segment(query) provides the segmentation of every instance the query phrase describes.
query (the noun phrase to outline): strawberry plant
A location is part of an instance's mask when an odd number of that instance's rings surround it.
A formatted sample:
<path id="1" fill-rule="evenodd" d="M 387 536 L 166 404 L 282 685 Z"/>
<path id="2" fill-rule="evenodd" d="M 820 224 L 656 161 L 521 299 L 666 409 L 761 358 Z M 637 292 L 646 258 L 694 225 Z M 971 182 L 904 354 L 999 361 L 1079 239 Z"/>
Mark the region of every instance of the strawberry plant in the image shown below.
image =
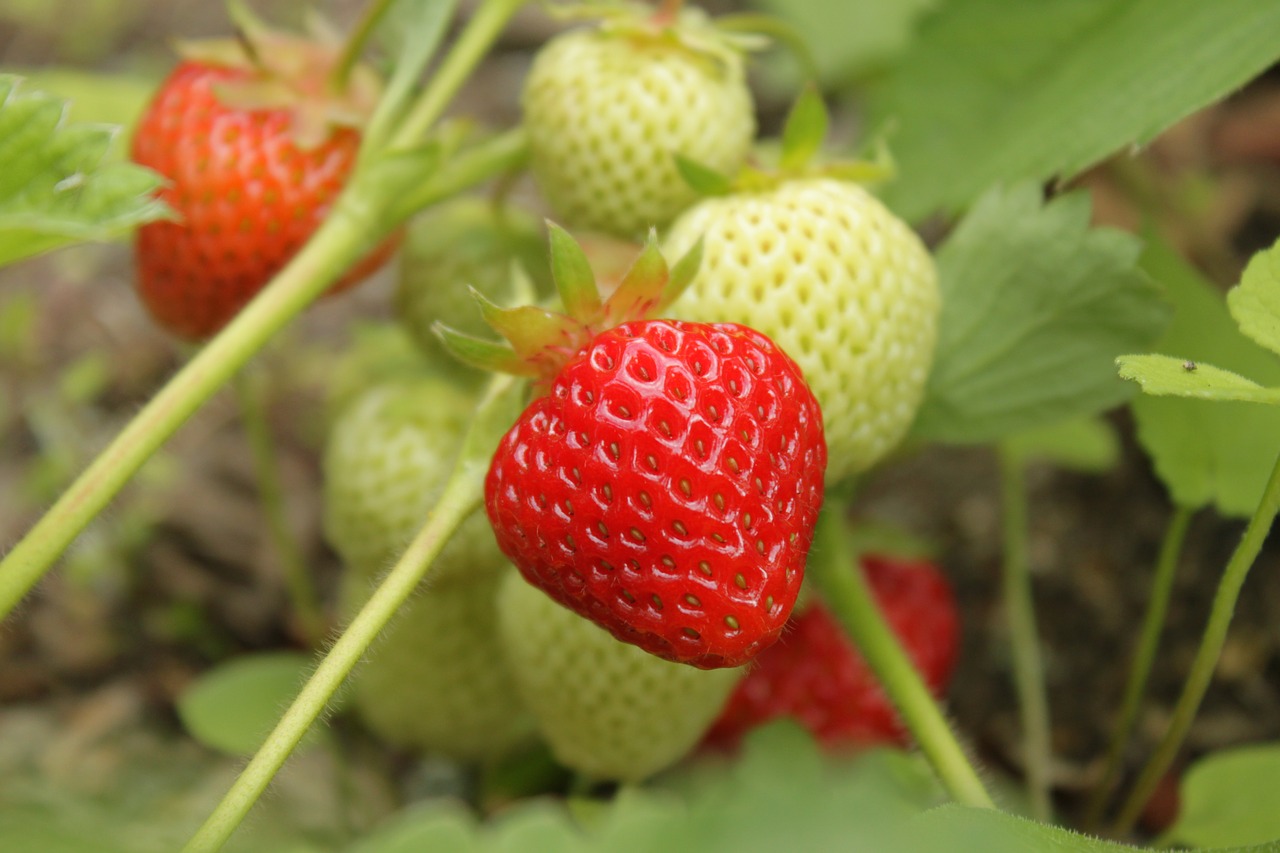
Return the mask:
<path id="1" fill-rule="evenodd" d="M 1274 0 L 867 0 L 736 0 L 714 4 L 495 0 L 295 0 L 153 16 L 107 0 L 0 9 L 0 661 L 0 849 L 250 851 L 813 849 L 1133 851 L 1160 844 L 1249 851 L 1278 841 L 1274 548 L 1266 540 L 1280 505 L 1280 251 L 1273 113 L 1280 7 Z M 241 418 L 219 391 L 234 382 Z"/>

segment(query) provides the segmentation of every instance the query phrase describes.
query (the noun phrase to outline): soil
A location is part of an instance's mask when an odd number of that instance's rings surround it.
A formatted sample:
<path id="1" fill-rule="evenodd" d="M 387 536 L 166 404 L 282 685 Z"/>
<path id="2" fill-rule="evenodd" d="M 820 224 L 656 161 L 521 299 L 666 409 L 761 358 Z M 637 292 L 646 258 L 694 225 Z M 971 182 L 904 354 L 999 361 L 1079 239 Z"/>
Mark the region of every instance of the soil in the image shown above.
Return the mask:
<path id="1" fill-rule="evenodd" d="M 0 630 L 0 764 L 17 753 L 13 739 L 29 738 L 22 755 L 43 754 L 42 772 L 80 773 L 104 733 L 125 728 L 183 742 L 173 703 L 195 676 L 215 662 L 251 650 L 305 647 L 290 613 L 276 554 L 267 536 L 236 398 L 226 390 L 197 413 Z M 116 245 L 69 249 L 0 270 L 0 549 L 14 544 L 59 492 L 182 362 L 186 350 L 152 326 L 132 293 L 130 248 Z M 1059 803 L 1069 814 L 1097 777 L 1170 507 L 1122 412 L 1110 418 L 1122 438 L 1122 463 L 1103 475 L 1087 475 L 1034 466 L 1030 473 L 1031 545 L 1038 619 L 1045 649 Z M 930 448 L 885 467 L 864 486 L 858 509 L 862 516 L 899 527 L 931 544 L 955 583 L 966 621 L 962 662 L 949 697 L 949 712 L 986 765 L 1016 777 L 1021 767 L 1019 727 L 1000 590 L 1000 516 L 995 459 L 987 450 Z M 1140 210 L 1171 195 L 1188 175 L 1209 179 L 1213 197 L 1197 215 L 1169 215 L 1157 224 L 1219 283 L 1232 284 L 1249 252 L 1269 245 L 1280 231 L 1280 80 L 1275 75 L 1176 127 L 1130 163 L 1105 165 L 1081 180 L 1095 191 L 1099 222 L 1137 227 Z M 290 524 L 324 597 L 332 604 L 341 567 L 320 534 L 320 456 L 327 367 L 347 343 L 353 319 L 387 320 L 393 272 L 386 271 L 353 294 L 317 305 L 254 362 L 268 384 L 269 416 L 287 492 Z M 1280 542 L 1273 543 L 1260 558 L 1245 589 L 1223 658 L 1182 758 L 1226 746 L 1280 738 Z M 177 1 L 124 4 L 134 11 L 97 40 L 72 41 L 0 11 L 0 67 L 30 67 L 59 62 L 110 70 L 164 67 L 166 38 L 218 32 L 224 23 L 216 3 Z M 1191 524 L 1159 660 L 1128 763 L 1138 767 L 1161 732 L 1201 633 L 1218 575 L 1240 534 L 1243 523 L 1203 511 Z M 499 122 L 514 119 L 517 81 L 549 24 L 530 14 L 459 100 L 465 109 Z M 409 776 L 428 790 L 438 769 L 426 764 Z M 1135 191 L 1133 162 L 1146 181 Z M 351 4 L 330 4 L 341 20 Z M 369 782 L 370 798 L 387 796 Z"/>

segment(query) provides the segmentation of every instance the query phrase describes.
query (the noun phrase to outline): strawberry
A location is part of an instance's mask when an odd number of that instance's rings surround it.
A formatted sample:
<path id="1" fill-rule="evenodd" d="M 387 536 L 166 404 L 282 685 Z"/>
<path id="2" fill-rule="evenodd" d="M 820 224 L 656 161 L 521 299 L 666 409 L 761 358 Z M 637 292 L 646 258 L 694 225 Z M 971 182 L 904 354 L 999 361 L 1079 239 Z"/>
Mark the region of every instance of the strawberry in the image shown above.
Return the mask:
<path id="1" fill-rule="evenodd" d="M 332 93 L 325 89 L 340 48 L 261 30 L 245 36 L 252 48 L 220 42 L 187 47 L 189 55 L 165 80 L 144 113 L 134 135 L 132 158 L 169 179 L 159 196 L 177 213 L 180 221 L 162 221 L 140 227 L 136 240 L 139 295 L 157 322 L 180 337 L 197 341 L 216 333 L 291 259 L 323 220 L 352 170 L 361 139 L 357 127 L 373 104 L 379 87 L 366 71 L 355 72 L 348 92 Z M 371 253 L 333 287 L 336 291 L 358 282 L 382 264 L 395 246 L 392 238 Z"/>
<path id="2" fill-rule="evenodd" d="M 901 440 L 916 414 L 932 362 L 940 308 L 936 271 L 931 255 L 913 231 L 858 185 L 826 177 L 812 177 L 706 199 L 684 213 L 667 233 L 665 247 L 672 253 L 684 252 L 699 239 L 704 241 L 704 260 L 698 276 L 671 310 L 675 317 L 702 322 L 736 322 L 757 328 L 796 360 L 823 409 L 830 459 L 828 483 L 868 469 Z"/>
<path id="3" fill-rule="evenodd" d="M 572 227 L 598 230 L 629 238 L 643 236 L 649 227 L 665 225 L 697 197 L 681 178 L 673 155 L 679 154 L 724 171 L 735 171 L 747 158 L 755 132 L 754 105 L 745 80 L 741 41 L 719 32 L 698 10 L 687 10 L 674 17 L 663 11 L 646 18 L 621 12 L 598 26 L 571 30 L 551 40 L 539 51 L 523 86 L 522 107 L 531 150 L 531 172 L 555 214 Z"/>
<path id="4" fill-rule="evenodd" d="M 518 689 L 558 761 L 592 778 L 639 781 L 678 761 L 698 742 L 742 674 L 736 668 L 704 671 L 662 660 L 617 639 L 554 602 L 512 573 L 499 590 L 498 607 L 501 644 Z"/>
<path id="5" fill-rule="evenodd" d="M 854 748 L 881 744 L 906 745 L 907 735 L 897 713 L 875 677 L 834 616 L 820 601 L 814 600 L 792 618 L 782 639 L 762 654 L 734 692 L 706 739 L 708 745 L 733 750 L 748 730 L 778 717 L 795 718 L 829 748 Z M 869 556 L 862 558 L 862 567 L 884 614 L 935 697 L 943 695 L 955 666 L 959 641 L 958 612 L 950 586 L 932 563 Z"/>
<path id="6" fill-rule="evenodd" d="M 519 698 L 499 641 L 496 593 L 501 574 L 487 573 L 469 582 L 434 586 L 408 602 L 381 636 L 353 677 L 353 705 L 368 727 L 387 742 L 469 762 L 494 760 L 533 735 L 533 721 Z M 368 592 L 368 578 L 352 572 L 346 582 L 347 612 L 354 612 Z"/>
<path id="7" fill-rule="evenodd" d="M 556 600 L 623 639 L 664 658 L 705 668 L 738 666 L 776 640 L 796 599 L 822 496 L 826 454 L 820 409 L 794 362 L 763 335 L 742 326 L 639 319 L 613 326 L 613 318 L 655 309 L 688 281 L 696 266 L 696 252 L 682 261 L 671 275 L 652 240 L 610 299 L 602 303 L 583 251 L 563 231 L 552 228 L 552 270 L 570 316 L 533 309 L 500 309 L 485 303 L 485 313 L 514 346 L 507 348 L 454 336 L 455 352 L 470 346 L 478 361 L 539 377 L 540 391 L 499 444 L 485 480 L 485 506 L 500 547 L 528 580 Z"/>
<path id="8" fill-rule="evenodd" d="M 327 538 L 349 566 L 368 575 L 389 567 L 420 528 L 440 496 L 457 457 L 475 403 L 471 396 L 439 376 L 403 376 L 376 384 L 346 404 L 331 429 L 324 452 L 323 521 Z M 433 564 L 430 576 L 436 584 L 494 573 L 507 564 L 484 517 L 477 513 L 463 523 Z"/>

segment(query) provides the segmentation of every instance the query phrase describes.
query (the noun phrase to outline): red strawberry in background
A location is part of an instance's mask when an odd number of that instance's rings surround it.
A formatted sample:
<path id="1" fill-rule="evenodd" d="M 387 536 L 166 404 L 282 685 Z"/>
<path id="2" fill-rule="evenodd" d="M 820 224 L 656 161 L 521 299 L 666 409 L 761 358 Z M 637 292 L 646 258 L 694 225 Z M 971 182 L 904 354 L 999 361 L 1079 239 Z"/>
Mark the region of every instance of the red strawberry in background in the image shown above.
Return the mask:
<path id="1" fill-rule="evenodd" d="M 216 333 L 291 259 L 323 220 L 352 169 L 360 142 L 359 126 L 375 103 L 379 85 L 367 70 L 357 68 L 343 91 L 332 91 L 330 84 L 340 46 L 320 39 L 310 40 L 253 27 L 241 41 L 185 44 L 186 59 L 165 80 L 142 117 L 134 136 L 132 159 L 164 175 L 170 183 L 159 194 L 180 219 L 144 225 L 137 234 L 138 293 L 154 318 L 170 332 L 197 341 Z M 376 269 L 389 255 L 395 243 L 390 240 L 345 275 L 333 290 L 352 285 Z"/>
<path id="2" fill-rule="evenodd" d="M 619 638 L 669 660 L 704 668 L 737 667 L 776 640 L 795 602 L 822 497 L 826 455 L 820 409 L 794 362 L 763 335 L 740 325 L 648 320 L 615 324 L 616 317 L 642 317 L 669 301 L 693 276 L 697 254 L 682 261 L 671 274 L 652 240 L 608 301 L 602 303 L 582 250 L 562 231 L 552 228 L 553 271 L 570 317 L 531 308 L 503 310 L 486 304 L 485 313 L 513 349 L 448 335 L 456 352 L 488 346 L 487 357 L 473 360 L 540 377 L 543 389 L 499 444 L 486 479 L 485 505 L 499 545 L 530 583 Z"/>
<path id="3" fill-rule="evenodd" d="M 758 657 L 755 666 L 738 685 L 704 742 L 716 748 L 735 749 L 747 732 L 768 721 L 783 717 L 797 720 L 828 748 L 853 748 L 877 745 L 906 745 L 909 738 L 894 708 L 867 664 L 833 615 L 816 599 L 791 619 L 781 640 Z M 950 586 L 933 563 L 865 555 L 861 564 L 883 613 L 932 693 L 939 698 L 945 691 L 956 665 L 959 641 L 959 614 Z"/>

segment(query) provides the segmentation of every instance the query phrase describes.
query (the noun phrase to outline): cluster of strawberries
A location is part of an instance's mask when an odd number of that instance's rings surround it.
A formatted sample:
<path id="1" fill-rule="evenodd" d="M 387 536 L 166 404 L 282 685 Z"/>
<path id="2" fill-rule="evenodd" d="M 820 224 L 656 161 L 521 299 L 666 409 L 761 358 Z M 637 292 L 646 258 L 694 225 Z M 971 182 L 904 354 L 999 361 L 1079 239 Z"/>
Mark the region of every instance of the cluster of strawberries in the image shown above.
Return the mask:
<path id="1" fill-rule="evenodd" d="M 932 358 L 939 303 L 933 260 L 914 233 L 835 165 L 810 163 L 816 140 L 790 140 L 775 171 L 748 165 L 756 129 L 740 41 L 690 9 L 671 15 L 620 16 L 560 35 L 540 50 L 523 95 L 532 174 L 554 214 L 575 229 L 636 241 L 657 227 L 663 243 L 651 234 L 627 270 L 595 280 L 592 237 L 582 246 L 557 227 L 550 228 L 551 266 L 565 313 L 482 302 L 483 314 L 506 343 L 479 342 L 454 328 L 468 324 L 456 305 L 466 283 L 501 286 L 513 260 L 527 255 L 529 230 L 515 213 L 499 219 L 462 201 L 431 212 L 411 226 L 397 305 L 414 338 L 425 343 L 421 372 L 378 383 L 348 403 L 332 432 L 326 454 L 326 531 L 352 570 L 345 606 L 352 609 L 428 514 L 459 449 L 475 381 L 440 363 L 437 338 L 480 366 L 517 371 L 534 380 L 532 401 L 496 449 L 486 482 L 485 514 L 466 523 L 433 568 L 433 583 L 392 626 L 359 676 L 359 704 L 371 726 L 392 738 L 468 759 L 489 759 L 538 729 L 564 763 L 596 777 L 640 779 L 682 757 L 701 740 L 728 746 L 765 719 L 793 715 L 830 745 L 905 741 L 897 717 L 858 654 L 819 600 L 795 609 L 825 488 L 868 469 L 899 442 L 915 414 Z M 163 196 L 182 218 L 141 228 L 138 240 L 139 291 L 156 319 L 176 334 L 197 341 L 217 332 L 284 266 L 320 223 L 351 169 L 375 86 L 363 78 L 319 105 L 337 55 L 285 39 L 265 49 L 196 51 L 165 82 L 135 135 L 134 158 L 170 179 Z M 949 589 L 931 565 L 868 557 L 862 565 L 891 622 L 934 691 L 942 692 L 955 662 L 957 623 Z M 681 164 L 724 177 L 725 193 L 701 200 L 681 176 Z M 395 248 L 389 242 L 341 279 L 338 290 L 378 267 Z"/>

